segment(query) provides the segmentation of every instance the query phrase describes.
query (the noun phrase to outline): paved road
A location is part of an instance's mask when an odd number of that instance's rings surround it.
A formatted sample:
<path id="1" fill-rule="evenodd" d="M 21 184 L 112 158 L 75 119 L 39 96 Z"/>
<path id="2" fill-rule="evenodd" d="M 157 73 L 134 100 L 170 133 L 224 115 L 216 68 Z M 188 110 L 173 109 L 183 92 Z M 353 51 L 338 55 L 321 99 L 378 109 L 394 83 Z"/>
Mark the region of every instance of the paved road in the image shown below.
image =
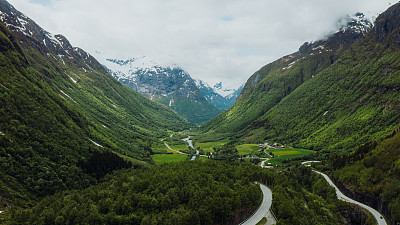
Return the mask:
<path id="1" fill-rule="evenodd" d="M 261 162 L 261 167 L 264 168 L 270 168 L 273 166 L 265 166 L 265 163 L 270 159 L 267 158 L 265 159 Z"/>
<path id="2" fill-rule="evenodd" d="M 165 146 L 170 150 L 180 154 L 184 154 L 187 155 L 187 154 L 173 149 L 165 142 L 164 141 Z M 192 142 L 193 141 L 189 139 L 190 137 L 186 138 L 181 140 L 183 140 L 187 142 L 188 142 L 189 146 L 194 149 Z M 192 156 L 191 160 L 195 160 L 197 154 L 198 155 L 199 155 L 199 151 L 197 149 L 196 151 L 196 155 Z"/>
<path id="3" fill-rule="evenodd" d="M 245 221 L 240 224 L 243 225 L 254 225 L 258 223 L 263 217 L 267 217 L 267 218 L 269 222 L 273 220 L 274 221 L 273 217 L 271 216 L 269 211 L 272 204 L 272 191 L 266 186 L 262 184 L 260 184 L 260 187 L 263 193 L 263 199 L 261 205 L 257 211 L 250 217 Z M 270 224 L 275 224 L 273 223 L 272 223 Z"/>
<path id="4" fill-rule="evenodd" d="M 338 199 L 351 203 L 356 204 L 372 213 L 378 223 L 378 225 L 387 225 L 387 223 L 382 215 L 376 210 L 362 203 L 356 201 L 344 195 L 335 185 L 332 181 L 326 174 L 317 171 L 313 171 L 323 176 L 328 182 L 328 183 L 336 189 L 336 192 Z"/>
<path id="5" fill-rule="evenodd" d="M 172 149 L 168 144 L 164 142 L 165 146 L 170 150 L 176 152 L 180 154 L 184 154 L 187 155 L 185 153 Z"/>
<path id="6" fill-rule="evenodd" d="M 302 165 L 310 163 L 317 163 L 322 161 L 306 161 L 301 163 Z"/>

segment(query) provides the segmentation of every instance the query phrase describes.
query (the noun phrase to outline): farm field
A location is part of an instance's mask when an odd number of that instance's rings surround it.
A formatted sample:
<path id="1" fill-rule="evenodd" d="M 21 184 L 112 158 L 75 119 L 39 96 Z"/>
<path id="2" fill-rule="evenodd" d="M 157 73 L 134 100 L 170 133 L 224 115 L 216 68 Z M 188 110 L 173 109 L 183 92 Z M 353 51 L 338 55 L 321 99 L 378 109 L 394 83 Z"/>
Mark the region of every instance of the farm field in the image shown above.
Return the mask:
<path id="1" fill-rule="evenodd" d="M 245 155 L 250 154 L 259 150 L 259 146 L 258 148 L 257 144 L 244 144 L 236 146 L 237 151 L 238 149 L 238 154 L 242 156 Z"/>
<path id="2" fill-rule="evenodd" d="M 221 146 L 225 144 L 229 143 L 230 140 L 229 139 L 225 139 L 223 140 L 212 142 L 204 142 L 206 143 L 195 142 L 194 146 L 196 147 L 200 147 L 202 149 L 206 152 L 212 152 L 212 149 L 215 147 Z"/>
<path id="3" fill-rule="evenodd" d="M 287 164 L 287 163 L 283 161 L 288 160 L 302 157 L 308 155 L 316 153 L 315 151 L 303 149 L 293 148 L 289 148 L 291 149 L 269 149 L 265 152 L 272 153 L 275 155 L 275 158 L 270 159 L 268 162 L 268 163 L 272 163 L 273 165 L 277 165 L 279 166 Z"/>
<path id="4" fill-rule="evenodd" d="M 176 153 L 172 153 L 174 154 L 160 154 L 152 155 L 152 158 L 156 164 L 162 164 L 168 162 L 175 162 L 184 161 L 187 159 L 187 155 Z"/>

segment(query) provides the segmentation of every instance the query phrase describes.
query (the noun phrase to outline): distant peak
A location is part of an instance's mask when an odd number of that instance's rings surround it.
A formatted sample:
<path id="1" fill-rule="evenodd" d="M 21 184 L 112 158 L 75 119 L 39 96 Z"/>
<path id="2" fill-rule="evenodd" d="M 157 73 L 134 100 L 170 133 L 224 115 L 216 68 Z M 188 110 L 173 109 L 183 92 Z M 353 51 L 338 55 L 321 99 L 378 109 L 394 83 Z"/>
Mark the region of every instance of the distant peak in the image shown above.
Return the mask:
<path id="1" fill-rule="evenodd" d="M 352 15 L 348 15 L 338 20 L 337 23 L 338 32 L 350 32 L 364 34 L 368 32 L 373 26 L 373 24 L 363 13 L 359 12 L 356 13 Z"/>
<path id="2" fill-rule="evenodd" d="M 222 82 L 220 82 L 216 84 L 214 86 L 215 89 L 222 89 Z"/>

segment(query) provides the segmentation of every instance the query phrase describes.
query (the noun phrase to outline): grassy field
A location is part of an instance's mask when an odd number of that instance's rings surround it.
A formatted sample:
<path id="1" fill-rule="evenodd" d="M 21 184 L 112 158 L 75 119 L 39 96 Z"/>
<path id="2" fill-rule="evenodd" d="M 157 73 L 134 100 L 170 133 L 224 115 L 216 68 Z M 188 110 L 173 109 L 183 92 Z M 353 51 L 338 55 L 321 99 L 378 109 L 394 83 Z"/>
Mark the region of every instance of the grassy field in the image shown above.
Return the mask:
<path id="1" fill-rule="evenodd" d="M 316 153 L 315 152 L 315 151 L 303 149 L 291 148 L 289 149 L 271 149 L 266 151 L 268 152 L 272 152 L 275 156 L 275 158 L 269 160 L 268 162 L 273 164 L 274 165 L 284 165 L 287 164 L 282 161 L 287 160 L 288 160 L 297 158 L 312 154 Z"/>
<path id="2" fill-rule="evenodd" d="M 236 146 L 237 151 L 238 149 L 238 154 L 241 155 L 245 155 L 250 154 L 259 150 L 259 146 L 258 148 L 257 144 L 244 144 Z"/>
<path id="3" fill-rule="evenodd" d="M 204 162 L 205 161 L 212 160 L 207 158 L 208 157 L 202 157 L 201 155 L 200 160 Z"/>
<path id="4" fill-rule="evenodd" d="M 264 217 L 255 225 L 263 225 L 267 222 L 267 218 L 265 217 Z"/>
<path id="5" fill-rule="evenodd" d="M 187 150 L 188 149 L 188 145 L 169 145 L 173 150 L 177 150 L 178 151 L 183 150 Z"/>
<path id="6" fill-rule="evenodd" d="M 174 154 L 160 154 L 152 155 L 152 158 L 156 164 L 162 164 L 168 162 L 175 162 L 184 161 L 187 159 L 187 155 L 176 153 L 172 153 Z"/>
<path id="7" fill-rule="evenodd" d="M 229 139 L 225 139 L 223 140 L 212 142 L 207 142 L 203 143 L 197 142 L 193 145 L 196 147 L 199 147 L 205 151 L 206 152 L 212 152 L 212 150 L 215 146 L 216 147 L 229 143 Z"/>

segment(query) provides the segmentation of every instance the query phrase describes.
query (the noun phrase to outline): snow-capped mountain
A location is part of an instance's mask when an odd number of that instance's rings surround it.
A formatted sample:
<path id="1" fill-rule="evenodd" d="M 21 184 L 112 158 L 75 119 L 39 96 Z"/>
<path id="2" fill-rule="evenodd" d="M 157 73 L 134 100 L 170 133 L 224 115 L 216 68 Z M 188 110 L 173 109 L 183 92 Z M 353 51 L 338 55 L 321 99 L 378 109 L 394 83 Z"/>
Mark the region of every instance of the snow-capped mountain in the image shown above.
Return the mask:
<path id="1" fill-rule="evenodd" d="M 103 65 L 117 80 L 153 100 L 163 104 L 173 109 L 179 114 L 185 118 L 190 122 L 197 124 L 201 124 L 211 119 L 217 115 L 222 111 L 207 101 L 197 87 L 194 81 L 188 73 L 182 69 L 176 66 L 161 66 L 146 57 L 130 58 L 123 59 L 114 57 L 110 57 L 100 52 L 96 52 L 96 57 Z"/>
<path id="2" fill-rule="evenodd" d="M 197 86 L 206 99 L 212 104 L 218 108 L 225 110 L 231 107 L 235 102 L 243 87 L 243 85 L 237 89 L 227 89 L 223 88 L 223 86 L 222 82 L 216 84 L 212 87 L 207 83 L 201 80 L 197 79 L 195 81 Z"/>
<path id="3" fill-rule="evenodd" d="M 345 17 L 338 20 L 337 25 L 338 29 L 337 32 L 352 32 L 356 33 L 365 34 L 373 27 L 373 23 L 362 13 L 358 12 L 353 15 L 348 15 Z"/>
<path id="4" fill-rule="evenodd" d="M 101 67 L 93 57 L 83 50 L 77 47 L 73 47 L 67 39 L 63 35 L 59 34 L 55 35 L 50 33 L 43 29 L 27 16 L 17 10 L 5 0 L 0 0 L 0 7 L 2 10 L 0 13 L 1 20 L 7 27 L 11 31 L 17 36 L 21 38 L 20 42 L 28 44 L 42 52 L 46 53 L 48 57 L 51 57 L 62 62 L 63 64 L 76 65 L 80 67 L 82 71 L 85 71 L 94 69 L 98 66 Z"/>

